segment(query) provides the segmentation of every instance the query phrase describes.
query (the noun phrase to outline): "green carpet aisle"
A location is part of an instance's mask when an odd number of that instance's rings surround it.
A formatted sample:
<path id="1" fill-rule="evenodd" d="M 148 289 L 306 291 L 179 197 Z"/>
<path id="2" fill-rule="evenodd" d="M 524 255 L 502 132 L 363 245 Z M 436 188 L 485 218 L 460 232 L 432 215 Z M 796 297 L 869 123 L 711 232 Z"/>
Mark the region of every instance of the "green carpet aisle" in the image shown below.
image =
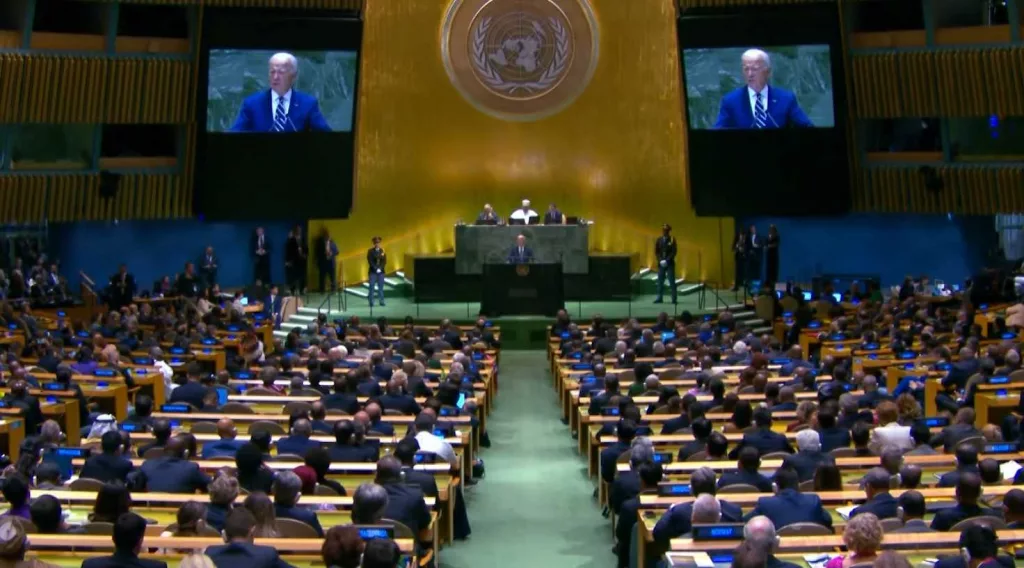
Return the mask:
<path id="1" fill-rule="evenodd" d="M 501 354 L 500 389 L 488 426 L 493 446 L 481 454 L 486 466 L 486 478 L 466 492 L 470 520 L 473 532 L 470 539 L 447 548 L 440 555 L 440 568 L 583 568 L 601 568 L 614 566 L 610 525 L 603 519 L 592 497 L 593 486 L 586 478 L 586 465 L 576 452 L 576 445 L 561 422 L 557 401 L 548 375 L 546 354 L 542 351 L 506 351 Z"/>

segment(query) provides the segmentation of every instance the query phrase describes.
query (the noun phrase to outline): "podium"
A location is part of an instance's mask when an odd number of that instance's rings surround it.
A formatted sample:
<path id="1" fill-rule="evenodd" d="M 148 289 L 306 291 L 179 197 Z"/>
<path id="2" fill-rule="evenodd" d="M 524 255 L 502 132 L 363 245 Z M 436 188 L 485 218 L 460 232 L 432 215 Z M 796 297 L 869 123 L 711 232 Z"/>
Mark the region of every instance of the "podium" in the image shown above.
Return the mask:
<path id="1" fill-rule="evenodd" d="M 489 263 L 484 265 L 482 288 L 481 311 L 489 317 L 496 317 L 508 315 L 535 315 L 554 316 L 564 305 L 562 263 L 522 264 L 517 265 Z"/>

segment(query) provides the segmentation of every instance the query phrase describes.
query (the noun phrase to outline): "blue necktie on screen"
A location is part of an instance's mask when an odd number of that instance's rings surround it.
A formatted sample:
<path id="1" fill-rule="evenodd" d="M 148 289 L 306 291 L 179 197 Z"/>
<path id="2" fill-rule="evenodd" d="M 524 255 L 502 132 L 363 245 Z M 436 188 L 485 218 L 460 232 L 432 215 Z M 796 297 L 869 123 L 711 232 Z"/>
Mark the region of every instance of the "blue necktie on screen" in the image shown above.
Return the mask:
<path id="1" fill-rule="evenodd" d="M 286 119 L 285 110 L 285 97 L 279 97 L 274 119 L 273 131 L 278 132 L 284 132 Z"/>
<path id="2" fill-rule="evenodd" d="M 755 106 L 755 124 L 756 128 L 766 128 L 768 119 L 765 108 L 763 98 L 761 93 L 756 93 Z"/>

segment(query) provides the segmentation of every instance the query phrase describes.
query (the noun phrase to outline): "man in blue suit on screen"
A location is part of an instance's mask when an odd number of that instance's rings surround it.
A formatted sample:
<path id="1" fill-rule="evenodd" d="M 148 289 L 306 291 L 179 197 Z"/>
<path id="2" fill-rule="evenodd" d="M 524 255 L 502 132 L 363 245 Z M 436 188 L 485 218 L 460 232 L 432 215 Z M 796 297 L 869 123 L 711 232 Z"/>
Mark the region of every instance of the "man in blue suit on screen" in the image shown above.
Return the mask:
<path id="1" fill-rule="evenodd" d="M 794 93 L 768 84 L 771 72 L 771 59 L 767 53 L 758 49 L 749 49 L 741 57 L 743 73 L 746 85 L 727 94 L 722 98 L 719 115 L 714 127 L 720 129 L 760 129 L 798 127 L 813 127 L 811 121 L 801 109 Z"/>
<path id="2" fill-rule="evenodd" d="M 290 53 L 277 53 L 269 59 L 269 77 L 270 89 L 247 97 L 244 101 L 231 131 L 236 132 L 279 132 L 332 131 L 321 112 L 317 100 L 314 96 L 292 89 L 298 74 L 298 60 Z"/>

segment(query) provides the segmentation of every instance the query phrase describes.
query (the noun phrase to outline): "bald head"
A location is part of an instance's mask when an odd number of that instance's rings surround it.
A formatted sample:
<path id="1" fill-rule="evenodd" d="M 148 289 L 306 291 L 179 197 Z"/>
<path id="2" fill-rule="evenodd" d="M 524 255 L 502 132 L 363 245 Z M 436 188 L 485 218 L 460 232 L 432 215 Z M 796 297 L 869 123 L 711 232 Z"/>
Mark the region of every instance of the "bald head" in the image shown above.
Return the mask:
<path id="1" fill-rule="evenodd" d="M 370 402 L 364 408 L 365 412 L 373 423 L 380 419 L 382 412 L 380 405 L 376 402 Z"/>
<path id="2" fill-rule="evenodd" d="M 184 440 L 177 436 L 169 438 L 166 444 L 164 450 L 165 455 L 178 458 L 184 458 L 185 450 L 186 449 Z"/>
<path id="3" fill-rule="evenodd" d="M 371 422 L 369 413 L 363 410 L 356 412 L 353 416 L 353 421 L 357 422 L 364 425 L 368 425 Z"/>
<path id="4" fill-rule="evenodd" d="M 224 417 L 217 421 L 217 431 L 220 438 L 226 440 L 231 440 L 235 438 L 237 434 L 237 431 L 232 419 Z"/>

